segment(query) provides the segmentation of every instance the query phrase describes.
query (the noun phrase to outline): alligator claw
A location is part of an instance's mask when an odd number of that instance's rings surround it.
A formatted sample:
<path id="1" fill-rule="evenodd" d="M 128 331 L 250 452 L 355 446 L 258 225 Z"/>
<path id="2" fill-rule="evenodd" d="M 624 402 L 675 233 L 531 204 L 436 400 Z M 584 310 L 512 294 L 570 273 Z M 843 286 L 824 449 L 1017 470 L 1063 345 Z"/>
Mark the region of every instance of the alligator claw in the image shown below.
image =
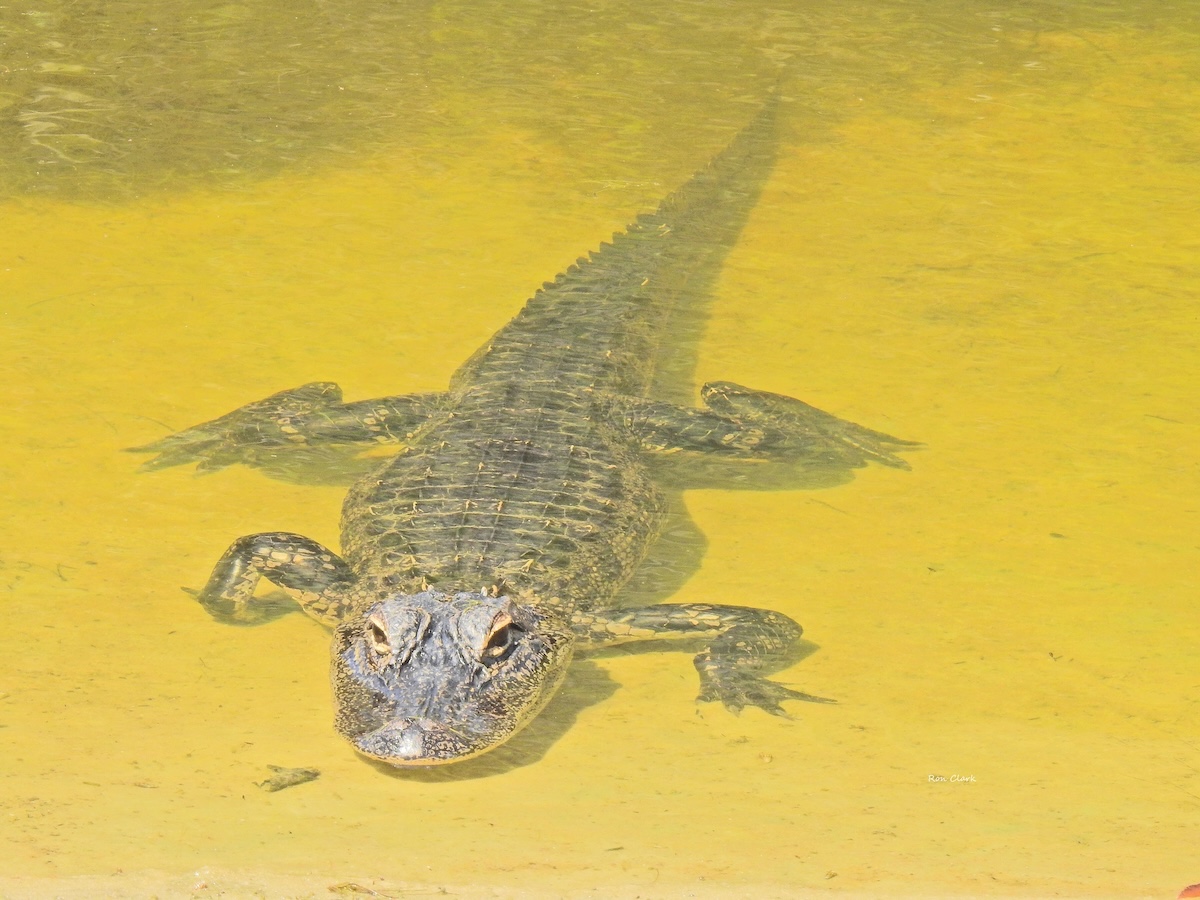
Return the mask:
<path id="1" fill-rule="evenodd" d="M 705 679 L 697 700 L 703 702 L 721 701 L 727 710 L 737 715 L 747 706 L 755 706 L 773 715 L 790 718 L 789 714 L 781 705 L 781 701 L 794 700 L 821 703 L 834 703 L 838 701 L 801 692 L 749 672 L 733 671 Z"/>

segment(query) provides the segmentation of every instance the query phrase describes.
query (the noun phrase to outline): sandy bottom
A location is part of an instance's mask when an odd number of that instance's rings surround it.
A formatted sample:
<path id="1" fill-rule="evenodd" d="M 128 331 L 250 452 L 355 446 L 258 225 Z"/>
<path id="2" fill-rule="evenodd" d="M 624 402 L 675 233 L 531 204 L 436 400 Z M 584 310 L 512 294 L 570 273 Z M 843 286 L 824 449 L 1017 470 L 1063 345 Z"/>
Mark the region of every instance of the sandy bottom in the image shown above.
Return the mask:
<path id="1" fill-rule="evenodd" d="M 717 285 L 695 381 L 723 379 L 794 396 L 869 427 L 925 443 L 908 472 L 872 466 L 822 490 L 690 483 L 683 495 L 697 559 L 659 558 L 676 600 L 778 608 L 804 625 L 808 656 L 775 677 L 838 705 L 793 705 L 791 720 L 697 704 L 694 667 L 683 652 L 622 652 L 578 662 L 540 719 L 496 754 L 437 773 L 392 773 L 361 760 L 332 730 L 327 633 L 300 614 L 245 629 L 215 623 L 179 586 L 200 586 L 227 545 L 241 534 L 287 529 L 336 548 L 343 487 L 279 481 L 239 466 L 202 477 L 184 467 L 142 475 L 126 449 L 305 381 L 336 380 L 351 399 L 444 389 L 453 370 L 518 311 L 531 290 L 700 167 L 751 115 L 764 79 L 687 105 L 663 85 L 723 83 L 707 69 L 721 52 L 656 54 L 631 42 L 699 40 L 724 20 L 703 3 L 612 2 L 607 25 L 572 28 L 621 61 L 589 81 L 531 31 L 509 41 L 487 32 L 487 79 L 436 85 L 447 131 L 402 150 L 380 149 L 337 171 L 294 172 L 235 191 L 170 192 L 121 205 L 36 197 L 0 202 L 0 801 L 0 888 L 3 898 L 198 897 L 874 897 L 1169 898 L 1200 878 L 1200 676 L 1196 666 L 1200 515 L 1196 197 L 1200 195 L 1200 48 L 1192 22 L 1060 23 L 1074 5 L 1026 3 L 1010 14 L 963 3 L 806 4 L 803 22 L 761 4 L 762 41 L 798 50 L 779 163 Z M 272 794 L 258 789 L 272 766 L 319 768 L 319 780 Z M 487 83 L 524 109 L 494 111 L 477 92 Z M 688 33 L 672 17 L 695 5 L 705 21 Z M 531 107 L 554 96 L 572 128 Z M 450 44 L 432 56 L 471 61 L 471 45 Z M 499 2 L 491 27 L 507 27 L 515 5 Z M 670 121 L 648 134 L 614 123 Z M 459 10 L 459 27 L 489 27 Z"/>
<path id="2" fill-rule="evenodd" d="M 505 888 L 465 884 L 429 884 L 386 882 L 368 879 L 353 881 L 314 876 L 282 876 L 260 873 L 203 869 L 187 874 L 148 872 L 66 878 L 0 878 L 0 898 L 6 900 L 169 900 L 173 898 L 286 898 L 290 900 L 397 898 L 456 897 L 495 900 L 582 900 L 601 897 L 610 900 L 726 900 L 730 898 L 775 898 L 779 900 L 814 900 L 833 896 L 846 900 L 1004 900 L 1010 895 L 961 893 L 914 893 L 907 889 L 836 892 L 765 884 L 752 887 L 660 885 L 569 889 L 551 889 L 543 887 Z M 1120 895 L 1088 894 L 1088 900 L 1116 900 Z M 1137 900 L 1126 895 L 1120 900 Z M 1056 892 L 1055 897 L 1069 898 Z"/>

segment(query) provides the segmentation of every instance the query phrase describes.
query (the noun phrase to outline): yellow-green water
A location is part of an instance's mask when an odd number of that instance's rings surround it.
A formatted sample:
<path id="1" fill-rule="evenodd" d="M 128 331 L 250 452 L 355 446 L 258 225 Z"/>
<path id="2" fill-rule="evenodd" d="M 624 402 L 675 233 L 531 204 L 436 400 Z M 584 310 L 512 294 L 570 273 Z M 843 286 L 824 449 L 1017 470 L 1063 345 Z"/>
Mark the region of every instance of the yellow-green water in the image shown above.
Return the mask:
<path id="1" fill-rule="evenodd" d="M 1200 741 L 1197 737 L 1198 421 L 1196 406 L 1200 157 L 1200 21 L 1188 4 L 738 3 L 359 3 L 163 4 L 144 10 L 73 3 L 9 12 L 1 70 L 0 469 L 5 495 L 0 555 L 0 896 L 358 896 L 713 897 L 856 896 L 1170 897 L 1200 877 Z M 577 666 L 561 697 L 493 769 L 441 780 L 389 774 L 359 759 L 331 730 L 325 632 L 300 615 L 244 630 L 217 624 L 177 588 L 200 583 L 232 537 L 286 528 L 336 546 L 341 488 L 285 484 L 237 467 L 206 478 L 178 469 L 144 476 L 121 450 L 307 380 L 337 380 L 351 398 L 442 389 L 452 369 L 518 310 L 531 290 L 700 167 L 752 114 L 781 62 L 787 65 L 782 158 L 723 274 L 695 375 L 791 394 L 852 420 L 928 444 L 906 473 L 872 467 L 840 487 L 817 491 L 689 491 L 686 505 L 709 547 L 676 599 L 771 606 L 796 617 L 818 650 L 779 677 L 841 705 L 795 708 L 792 721 L 695 705 L 695 675 L 684 653 L 613 655 Z M 320 780 L 274 794 L 254 787 L 271 765 L 319 767 Z"/>

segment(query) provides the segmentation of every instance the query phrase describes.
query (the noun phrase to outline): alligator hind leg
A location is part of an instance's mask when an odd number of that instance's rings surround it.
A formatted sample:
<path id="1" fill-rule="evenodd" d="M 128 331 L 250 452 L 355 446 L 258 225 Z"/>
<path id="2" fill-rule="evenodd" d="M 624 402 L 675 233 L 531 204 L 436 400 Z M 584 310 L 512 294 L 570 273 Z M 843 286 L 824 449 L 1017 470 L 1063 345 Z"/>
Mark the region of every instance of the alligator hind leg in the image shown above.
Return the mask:
<path id="1" fill-rule="evenodd" d="M 605 647 L 632 641 L 670 638 L 689 639 L 713 638 L 710 644 L 693 659 L 701 682 L 698 700 L 706 702 L 719 700 L 735 714 L 747 706 L 756 706 L 772 714 L 786 716 L 780 702 L 790 700 L 829 703 L 837 702 L 798 691 L 763 677 L 788 663 L 788 654 L 802 634 L 802 627 L 783 614 L 769 610 L 743 607 L 702 604 L 662 604 L 635 608 L 577 612 L 571 622 L 582 650 Z"/>
<path id="2" fill-rule="evenodd" d="M 747 459 L 777 457 L 859 468 L 871 460 L 895 468 L 910 468 L 895 452 L 919 446 L 918 442 L 907 441 L 846 421 L 791 397 L 748 388 L 729 382 L 705 383 L 700 394 L 708 410 L 682 407 L 659 401 L 625 398 L 616 401 L 615 411 L 622 425 L 650 452 L 697 451 Z"/>
<path id="3" fill-rule="evenodd" d="M 404 442 L 438 407 L 441 394 L 422 394 L 391 397 L 343 404 L 340 386 L 326 382 L 314 382 L 278 393 L 249 404 L 223 416 L 139 447 L 129 448 L 131 452 L 159 454 L 141 466 L 145 472 L 196 461 L 200 471 L 215 471 L 236 463 L 266 466 L 283 450 L 318 446 L 392 444 Z"/>
<path id="4" fill-rule="evenodd" d="M 205 587 L 199 592 L 189 591 L 215 619 L 234 624 L 253 624 L 264 620 L 263 611 L 257 607 L 253 595 L 260 578 L 264 577 L 281 588 L 298 603 L 307 614 L 332 628 L 339 622 L 348 602 L 347 595 L 354 583 L 354 573 L 341 558 L 315 541 L 297 534 L 275 532 L 247 535 L 235 541 L 217 563 Z"/>

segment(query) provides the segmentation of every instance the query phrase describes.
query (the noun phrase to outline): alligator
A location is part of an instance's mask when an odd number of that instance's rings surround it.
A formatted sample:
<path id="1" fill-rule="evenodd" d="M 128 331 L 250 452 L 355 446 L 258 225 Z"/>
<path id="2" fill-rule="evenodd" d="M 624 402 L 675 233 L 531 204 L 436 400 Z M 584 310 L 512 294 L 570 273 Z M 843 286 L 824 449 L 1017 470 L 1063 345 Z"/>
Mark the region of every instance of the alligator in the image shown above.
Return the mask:
<path id="1" fill-rule="evenodd" d="M 650 466 L 655 458 L 709 454 L 723 459 L 854 468 L 873 462 L 908 469 L 897 453 L 915 444 L 851 423 L 789 397 L 718 380 L 702 386 L 703 407 L 679 405 L 653 396 L 674 337 L 695 328 L 688 283 L 691 273 L 732 246 L 775 161 L 779 99 L 776 89 L 751 121 L 712 161 L 666 199 L 538 290 L 519 313 L 458 369 L 447 391 L 345 403 L 338 385 L 319 381 L 277 394 L 134 450 L 159 454 L 142 465 L 147 470 L 194 462 L 210 470 L 303 449 L 395 445 L 398 451 L 353 483 L 343 504 L 340 555 L 303 535 L 278 531 L 246 535 L 231 544 L 196 597 L 213 618 L 232 623 L 261 621 L 263 607 L 254 590 L 264 577 L 332 631 L 331 665 L 336 729 L 364 756 L 402 768 L 464 761 L 497 747 L 532 720 L 555 693 L 574 654 L 645 639 L 685 638 L 706 644 L 694 658 L 702 701 L 718 701 L 735 713 L 749 706 L 785 716 L 784 701 L 832 702 L 766 678 L 786 665 L 803 630 L 792 618 L 768 609 L 705 603 L 620 604 L 617 596 L 662 530 L 667 504 Z"/>

